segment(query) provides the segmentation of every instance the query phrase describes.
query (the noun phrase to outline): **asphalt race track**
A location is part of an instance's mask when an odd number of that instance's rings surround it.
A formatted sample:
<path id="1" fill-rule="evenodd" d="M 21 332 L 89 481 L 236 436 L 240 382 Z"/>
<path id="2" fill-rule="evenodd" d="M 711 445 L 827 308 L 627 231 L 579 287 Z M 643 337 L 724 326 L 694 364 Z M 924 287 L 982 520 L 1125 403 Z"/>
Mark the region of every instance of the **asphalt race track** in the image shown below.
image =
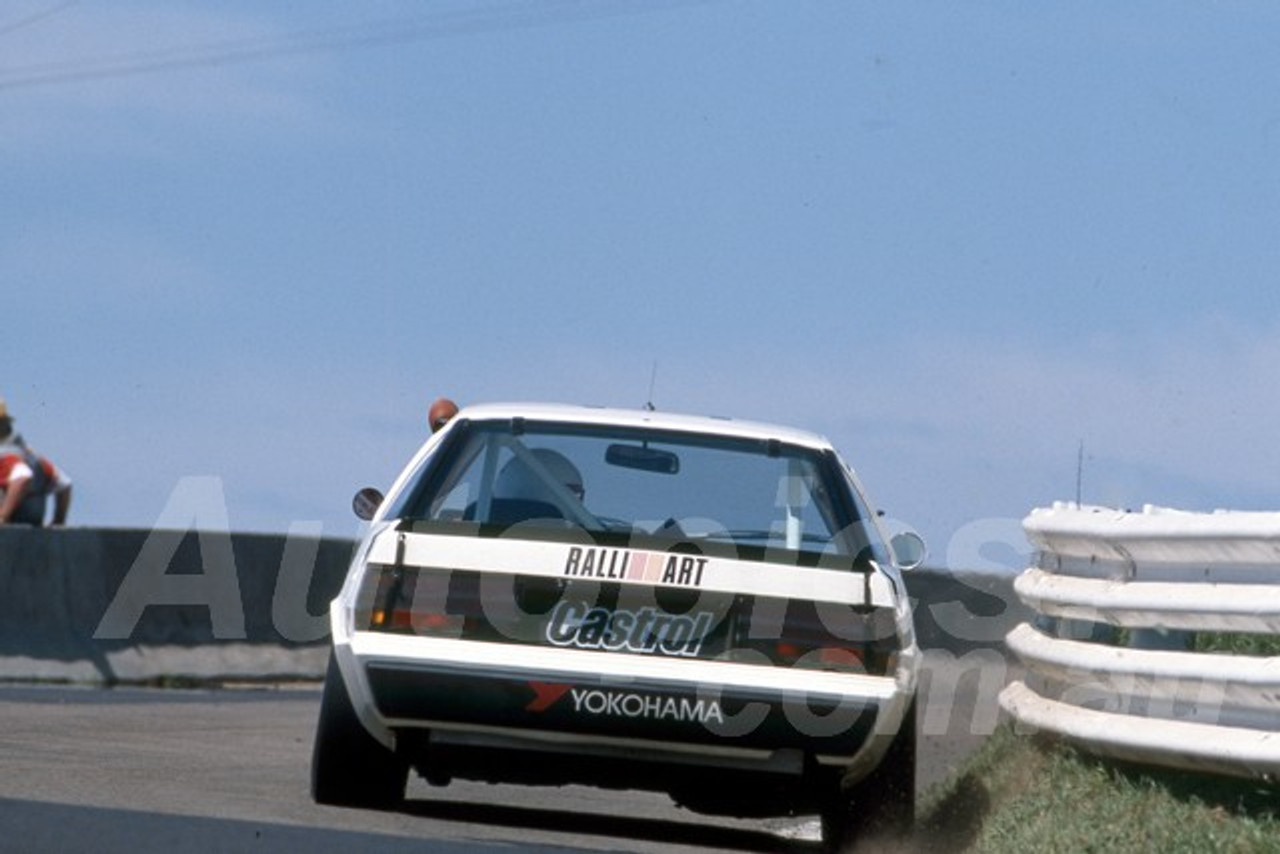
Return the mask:
<path id="1" fill-rule="evenodd" d="M 815 851 L 817 828 L 813 820 L 736 821 L 703 816 L 677 809 L 662 795 L 577 788 L 532 788 L 461 783 L 438 789 L 412 778 L 405 807 L 397 812 L 368 812 L 315 806 L 308 797 L 309 754 L 320 692 L 313 686 L 206 690 L 105 689 L 0 685 L 4 724 L 0 745 L 4 772 L 0 777 L 0 851 L 117 851 L 195 854 L 218 851 L 372 852 L 418 850 L 438 852 L 555 851 Z M 922 675 L 920 786 L 942 779 L 994 726 L 995 692 L 1007 677 L 1002 656 L 994 649 L 976 649 L 959 658 L 948 652 L 931 652 Z"/>

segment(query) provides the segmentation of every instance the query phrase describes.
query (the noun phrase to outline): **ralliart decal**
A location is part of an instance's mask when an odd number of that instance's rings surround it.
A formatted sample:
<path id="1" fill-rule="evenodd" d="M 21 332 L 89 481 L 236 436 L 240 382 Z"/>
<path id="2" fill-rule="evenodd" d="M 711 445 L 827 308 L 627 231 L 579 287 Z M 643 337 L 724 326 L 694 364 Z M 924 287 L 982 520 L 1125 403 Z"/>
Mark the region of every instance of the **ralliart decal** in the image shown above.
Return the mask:
<path id="1" fill-rule="evenodd" d="M 569 549 L 563 571 L 564 576 L 604 579 L 640 581 L 690 587 L 700 587 L 709 558 L 695 556 L 633 551 L 626 549 L 583 547 L 574 546 Z"/>

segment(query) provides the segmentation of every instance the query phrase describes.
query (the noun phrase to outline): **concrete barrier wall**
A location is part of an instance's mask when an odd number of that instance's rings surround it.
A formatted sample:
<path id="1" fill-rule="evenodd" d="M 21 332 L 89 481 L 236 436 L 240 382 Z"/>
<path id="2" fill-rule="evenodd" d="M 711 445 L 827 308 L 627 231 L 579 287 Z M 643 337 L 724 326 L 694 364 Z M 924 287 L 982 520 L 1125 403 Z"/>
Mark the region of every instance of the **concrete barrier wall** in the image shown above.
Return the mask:
<path id="1" fill-rule="evenodd" d="M 323 676 L 328 650 L 327 605 L 340 588 L 355 545 L 350 539 L 320 538 L 302 528 L 288 536 L 207 531 L 0 527 L 0 680 L 108 683 L 174 680 L 250 680 L 313 679 Z M 1012 591 L 1012 577 L 967 575 L 921 569 L 908 574 L 907 583 L 916 605 L 916 624 L 920 646 L 961 656 L 976 650 L 1003 650 L 1003 636 L 1029 613 Z"/>
<path id="2" fill-rule="evenodd" d="M 0 679 L 103 682 L 108 683 L 169 679 L 312 678 L 323 673 L 328 640 L 327 606 L 341 585 L 354 546 L 350 540 L 314 537 L 159 530 L 35 529 L 16 526 L 0 528 Z"/>

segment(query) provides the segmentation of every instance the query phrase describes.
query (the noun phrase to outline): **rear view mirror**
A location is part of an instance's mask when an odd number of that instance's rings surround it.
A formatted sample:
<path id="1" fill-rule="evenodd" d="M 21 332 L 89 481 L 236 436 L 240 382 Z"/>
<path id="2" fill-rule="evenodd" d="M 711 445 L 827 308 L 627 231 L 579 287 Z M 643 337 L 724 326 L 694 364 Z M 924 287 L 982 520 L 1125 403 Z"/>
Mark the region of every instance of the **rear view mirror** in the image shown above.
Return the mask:
<path id="1" fill-rule="evenodd" d="M 895 563 L 903 570 L 912 570 L 923 564 L 927 554 L 927 547 L 922 537 L 913 531 L 905 531 L 892 536 L 890 543 Z"/>
<path id="2" fill-rule="evenodd" d="M 369 521 L 373 519 L 384 498 L 383 494 L 374 487 L 366 487 L 357 492 L 353 499 L 352 507 L 355 515 L 363 521 Z"/>
<path id="3" fill-rule="evenodd" d="M 606 451 L 605 461 L 611 465 L 662 474 L 676 474 L 679 470 L 679 458 L 673 452 L 651 448 L 645 445 L 611 444 Z"/>

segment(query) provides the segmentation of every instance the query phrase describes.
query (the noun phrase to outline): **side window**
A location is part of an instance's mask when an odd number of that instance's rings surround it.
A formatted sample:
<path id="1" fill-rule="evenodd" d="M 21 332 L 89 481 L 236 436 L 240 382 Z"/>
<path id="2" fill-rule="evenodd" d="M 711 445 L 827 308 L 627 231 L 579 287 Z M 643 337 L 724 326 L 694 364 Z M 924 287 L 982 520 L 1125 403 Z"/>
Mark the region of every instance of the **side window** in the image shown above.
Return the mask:
<path id="1" fill-rule="evenodd" d="M 820 480 L 811 462 L 807 459 L 793 458 L 784 461 L 778 477 L 778 487 L 775 502 L 775 519 L 771 527 L 774 535 L 782 539 L 786 548 L 799 549 L 806 545 L 823 545 L 831 540 L 832 530 L 828 520 L 830 508 L 821 492 Z"/>
<path id="2" fill-rule="evenodd" d="M 476 520 L 478 509 L 492 499 L 494 486 L 494 473 L 512 458 L 512 452 L 490 437 L 477 436 L 475 441 L 469 445 L 463 457 L 466 462 L 454 470 L 440 492 L 432 502 L 429 518 L 434 521 Z"/>
<path id="3" fill-rule="evenodd" d="M 463 519 L 469 505 L 473 504 L 479 494 L 479 485 L 476 479 L 478 475 L 477 469 L 473 466 L 466 472 L 467 476 L 457 482 L 441 497 L 434 503 L 430 518 L 435 521 L 458 521 Z"/>
<path id="4" fill-rule="evenodd" d="M 879 535 L 873 512 L 867 503 L 856 479 L 848 468 L 842 464 L 845 481 L 859 518 L 846 533 L 853 538 L 853 551 L 858 554 L 867 554 L 883 566 L 889 566 L 892 562 L 888 547 Z"/>

